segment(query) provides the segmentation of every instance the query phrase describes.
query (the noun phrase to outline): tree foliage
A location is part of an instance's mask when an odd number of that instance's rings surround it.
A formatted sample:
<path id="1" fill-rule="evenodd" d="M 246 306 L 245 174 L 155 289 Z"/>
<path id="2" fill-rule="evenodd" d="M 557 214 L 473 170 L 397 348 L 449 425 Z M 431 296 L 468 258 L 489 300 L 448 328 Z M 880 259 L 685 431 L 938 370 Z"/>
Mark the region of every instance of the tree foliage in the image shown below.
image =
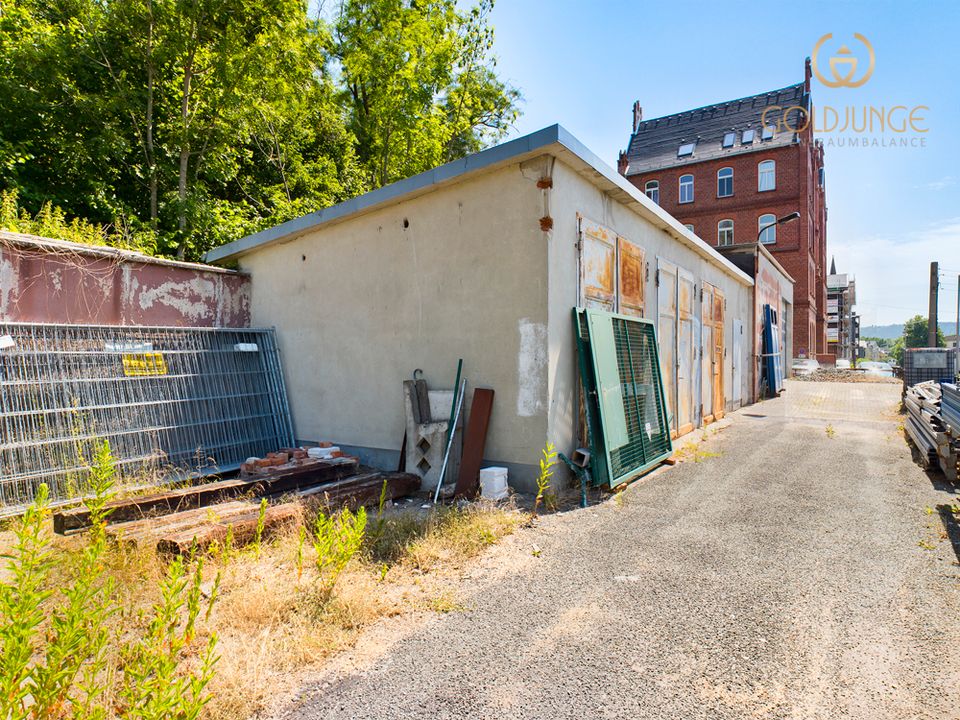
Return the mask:
<path id="1" fill-rule="evenodd" d="M 329 12 L 312 18 L 302 0 L 3 0 L 0 9 L 0 187 L 16 191 L 26 213 L 35 216 L 46 202 L 70 216 L 114 228 L 163 254 L 194 258 L 209 248 L 464 155 L 502 137 L 515 118 L 519 93 L 497 77 L 489 21 L 492 0 L 462 12 L 453 0 L 344 0 Z"/>
<path id="2" fill-rule="evenodd" d="M 904 348 L 928 347 L 928 319 L 920 315 L 917 315 L 905 322 L 902 336 L 895 341 L 890 352 L 898 365 L 903 366 Z M 946 345 L 942 330 L 937 327 L 937 347 L 946 347 Z"/>

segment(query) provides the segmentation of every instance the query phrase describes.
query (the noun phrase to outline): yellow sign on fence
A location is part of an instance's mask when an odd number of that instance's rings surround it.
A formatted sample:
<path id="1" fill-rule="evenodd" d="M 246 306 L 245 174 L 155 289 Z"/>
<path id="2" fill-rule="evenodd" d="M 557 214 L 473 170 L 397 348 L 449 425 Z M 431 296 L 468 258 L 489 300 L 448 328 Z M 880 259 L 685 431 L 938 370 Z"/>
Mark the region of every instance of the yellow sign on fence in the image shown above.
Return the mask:
<path id="1" fill-rule="evenodd" d="M 167 367 L 162 353 L 143 353 L 141 354 L 123 354 L 122 359 L 123 367 L 125 376 L 131 377 L 144 376 L 158 376 L 167 374 Z"/>

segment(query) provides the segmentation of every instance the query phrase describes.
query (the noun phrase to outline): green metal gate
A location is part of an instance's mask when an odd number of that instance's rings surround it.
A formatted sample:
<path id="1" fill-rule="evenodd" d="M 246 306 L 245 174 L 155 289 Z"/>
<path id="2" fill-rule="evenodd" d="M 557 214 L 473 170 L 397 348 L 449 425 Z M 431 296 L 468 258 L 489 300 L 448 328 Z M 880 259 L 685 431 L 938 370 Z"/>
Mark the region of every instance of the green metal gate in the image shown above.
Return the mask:
<path id="1" fill-rule="evenodd" d="M 573 316 L 584 395 L 587 426 L 591 448 L 591 471 L 595 485 L 614 487 L 630 480 L 661 462 L 673 452 L 663 389 L 655 326 L 650 320 L 575 307 Z"/>

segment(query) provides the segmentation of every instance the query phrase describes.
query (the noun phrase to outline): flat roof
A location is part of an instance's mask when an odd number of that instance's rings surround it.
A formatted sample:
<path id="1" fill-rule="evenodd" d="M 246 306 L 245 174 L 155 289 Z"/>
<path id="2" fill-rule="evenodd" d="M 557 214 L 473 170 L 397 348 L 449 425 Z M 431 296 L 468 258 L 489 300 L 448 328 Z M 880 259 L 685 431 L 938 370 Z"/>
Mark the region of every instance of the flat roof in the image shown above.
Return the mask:
<path id="1" fill-rule="evenodd" d="M 153 256 L 137 251 L 109 246 L 84 244 L 22 233 L 0 230 L 0 247 L 9 246 L 63 255 L 69 254 L 134 263 L 156 265 L 223 274 L 239 274 L 237 271 L 207 264 L 182 261 Z"/>
<path id="2" fill-rule="evenodd" d="M 753 285 L 753 280 L 708 244 L 685 228 L 679 221 L 656 204 L 625 178 L 605 163 L 564 128 L 556 124 L 530 134 L 495 146 L 377 189 L 354 198 L 249 235 L 209 251 L 205 256 L 206 262 L 221 262 L 231 260 L 273 244 L 291 240 L 323 226 L 408 200 L 461 180 L 475 173 L 492 170 L 545 154 L 551 154 L 579 169 L 580 174 L 623 204 L 628 205 L 657 227 L 666 231 L 701 256 L 717 265 L 744 285 Z"/>

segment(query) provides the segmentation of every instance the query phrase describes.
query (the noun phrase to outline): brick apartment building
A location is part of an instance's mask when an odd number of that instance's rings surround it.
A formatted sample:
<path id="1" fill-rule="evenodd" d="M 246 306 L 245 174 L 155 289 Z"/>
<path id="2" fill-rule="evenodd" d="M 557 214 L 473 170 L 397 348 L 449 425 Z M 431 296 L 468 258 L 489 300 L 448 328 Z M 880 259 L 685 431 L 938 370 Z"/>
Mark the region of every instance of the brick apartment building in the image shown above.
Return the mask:
<path id="1" fill-rule="evenodd" d="M 810 91 L 811 67 L 807 58 L 804 82 L 777 90 L 645 121 L 638 101 L 633 108 L 633 131 L 626 151 L 620 153 L 618 171 L 701 238 L 717 246 L 757 242 L 760 228 L 797 211 L 800 219 L 765 229 L 760 240 L 795 280 L 793 316 L 793 353 L 813 357 L 827 352 L 826 327 L 826 214 L 822 143 L 813 138 Z"/>

